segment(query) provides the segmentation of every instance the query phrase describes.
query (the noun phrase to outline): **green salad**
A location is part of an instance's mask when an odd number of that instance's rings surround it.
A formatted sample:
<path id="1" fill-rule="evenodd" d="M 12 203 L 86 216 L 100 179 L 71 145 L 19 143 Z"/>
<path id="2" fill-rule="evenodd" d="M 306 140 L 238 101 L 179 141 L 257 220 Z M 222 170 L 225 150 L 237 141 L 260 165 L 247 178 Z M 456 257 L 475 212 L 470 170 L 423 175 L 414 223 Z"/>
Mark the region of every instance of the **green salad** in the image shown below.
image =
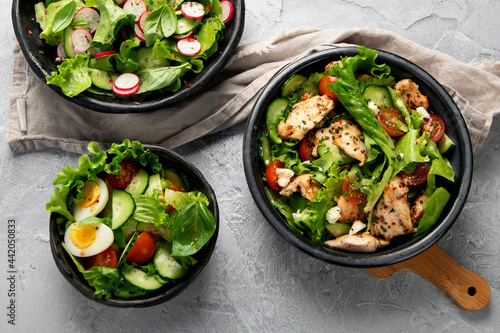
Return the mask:
<path id="1" fill-rule="evenodd" d="M 46 205 L 47 212 L 58 213 L 57 224 L 63 248 L 91 287 L 95 289 L 94 297 L 99 298 L 115 297 L 129 299 L 153 292 L 185 276 L 196 262 L 196 255 L 209 241 L 216 229 L 216 222 L 209 208 L 209 199 L 205 194 L 191 187 L 190 181 L 181 170 L 175 170 L 161 164 L 158 156 L 143 147 L 139 142 L 124 140 L 122 144 L 113 144 L 109 151 L 100 151 L 96 142 L 89 143 L 88 149 L 92 156 L 82 155 L 79 159 L 77 168 L 67 166 L 59 173 L 53 182 L 55 189 L 50 200 Z"/>
<path id="2" fill-rule="evenodd" d="M 178 91 L 183 85 L 181 78 L 188 72 L 200 73 L 204 68 L 205 61 L 218 51 L 218 44 L 223 38 L 223 31 L 232 16 L 233 8 L 229 1 L 209 0 L 188 1 L 178 0 L 67 0 L 55 1 L 49 0 L 35 4 L 36 20 L 41 28 L 40 38 L 57 49 L 58 70 L 53 72 L 46 80 L 48 84 L 59 86 L 65 95 L 73 97 L 85 92 L 96 94 L 114 96 L 127 96 L 155 92 L 165 93 Z"/>
<path id="3" fill-rule="evenodd" d="M 376 61 L 377 51 L 360 46 L 356 55 L 326 64 L 324 71 L 307 75 L 295 74 L 283 85 L 281 96 L 270 103 L 267 110 L 265 128 L 262 135 L 260 152 L 264 166 L 262 177 L 266 182 L 266 193 L 273 205 L 296 232 L 330 248 L 354 252 L 372 252 L 388 244 L 396 237 L 421 234 L 430 228 L 438 219 L 451 195 L 443 184 L 454 181 L 455 173 L 446 155 L 455 145 L 445 131 L 445 121 L 430 109 L 428 98 L 419 90 L 419 86 L 409 78 L 392 78 L 390 66 Z"/>

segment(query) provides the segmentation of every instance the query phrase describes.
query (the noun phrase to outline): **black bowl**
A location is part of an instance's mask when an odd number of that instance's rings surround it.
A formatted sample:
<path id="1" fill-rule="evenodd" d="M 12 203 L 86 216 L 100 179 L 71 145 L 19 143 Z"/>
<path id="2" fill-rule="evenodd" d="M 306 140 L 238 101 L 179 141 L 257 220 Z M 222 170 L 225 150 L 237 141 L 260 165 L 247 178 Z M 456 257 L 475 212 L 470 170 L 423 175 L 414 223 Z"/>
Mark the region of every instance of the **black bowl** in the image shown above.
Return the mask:
<path id="1" fill-rule="evenodd" d="M 314 257 L 339 265 L 364 268 L 391 265 L 408 259 L 426 250 L 440 239 L 455 221 L 467 199 L 472 177 L 472 150 L 468 130 L 459 109 L 446 91 L 432 76 L 410 61 L 391 53 L 379 50 L 377 62 L 391 65 L 391 75 L 397 79 L 408 78 L 419 84 L 421 92 L 428 96 L 431 110 L 443 118 L 447 126 L 447 133 L 457 145 L 451 155 L 447 155 L 456 173 L 455 182 L 445 183 L 451 196 L 438 221 L 430 230 L 416 237 L 409 236 L 392 239 L 390 245 L 372 253 L 353 253 L 336 250 L 315 243 L 295 232 L 287 223 L 285 219 L 272 205 L 265 193 L 261 174 L 265 167 L 259 155 L 259 139 L 264 129 L 266 110 L 269 103 L 281 94 L 281 87 L 292 74 L 299 73 L 307 75 L 314 72 L 323 72 L 325 65 L 331 61 L 357 54 L 357 49 L 353 47 L 334 48 L 312 54 L 295 62 L 278 73 L 268 84 L 262 92 L 255 104 L 248 120 L 244 136 L 243 151 L 244 169 L 248 185 L 255 202 L 266 219 L 287 241 Z"/>
<path id="2" fill-rule="evenodd" d="M 191 267 L 186 275 L 175 282 L 167 284 L 158 290 L 152 293 L 132 299 L 111 298 L 105 299 L 94 297 L 94 289 L 89 286 L 85 279 L 75 266 L 72 260 L 63 248 L 61 244 L 63 237 L 59 235 L 56 220 L 60 214 L 54 213 L 50 214 L 49 232 L 50 236 L 50 244 L 52 255 L 57 267 L 66 280 L 82 294 L 86 297 L 99 303 L 115 307 L 144 307 L 156 305 L 167 301 L 175 297 L 190 285 L 193 280 L 197 277 L 207 264 L 211 257 L 217 241 L 219 229 L 219 213 L 217 201 L 214 191 L 202 174 L 195 166 L 178 154 L 168 149 L 160 147 L 144 145 L 144 148 L 151 150 L 151 152 L 159 156 L 159 160 L 164 167 L 168 167 L 183 172 L 191 182 L 193 188 L 202 192 L 207 196 L 210 202 L 209 209 L 212 213 L 215 219 L 216 229 L 213 235 L 207 244 L 193 256 L 198 261 L 195 265 Z"/>
<path id="3" fill-rule="evenodd" d="M 244 27 L 244 19 L 245 5 L 244 0 L 231 0 L 234 6 L 234 15 L 224 31 L 224 39 L 220 42 L 218 51 L 206 61 L 203 71 L 198 74 L 190 72 L 183 77 L 183 87 L 174 93 L 168 92 L 164 94 L 155 93 L 142 97 L 137 96 L 114 98 L 92 94 L 85 92 L 72 98 L 65 95 L 57 85 L 47 85 L 53 90 L 66 99 L 78 105 L 95 111 L 107 113 L 131 113 L 144 112 L 162 108 L 182 102 L 188 97 L 202 92 L 222 70 L 234 53 L 239 43 Z M 43 0 L 13 0 L 12 7 L 12 17 L 15 34 L 24 55 L 33 72 L 45 83 L 45 78 L 51 75 L 51 71 L 57 71 L 56 56 L 56 48 L 47 44 L 39 38 L 41 30 L 35 19 L 34 5 Z"/>

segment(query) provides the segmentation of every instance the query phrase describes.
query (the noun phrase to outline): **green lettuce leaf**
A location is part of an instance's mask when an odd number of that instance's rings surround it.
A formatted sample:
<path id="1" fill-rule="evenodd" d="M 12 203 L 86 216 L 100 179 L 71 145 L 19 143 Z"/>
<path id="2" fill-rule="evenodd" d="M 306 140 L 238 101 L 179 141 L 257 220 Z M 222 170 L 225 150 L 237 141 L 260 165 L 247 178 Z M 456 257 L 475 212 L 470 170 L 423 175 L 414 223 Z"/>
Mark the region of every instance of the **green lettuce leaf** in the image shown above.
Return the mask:
<path id="1" fill-rule="evenodd" d="M 89 70 L 88 64 L 90 56 L 89 54 L 84 54 L 82 55 L 78 55 L 73 59 L 68 59 L 58 66 L 58 72 L 55 71 L 51 73 L 51 76 L 46 78 L 47 83 L 59 86 L 64 94 L 70 97 L 74 97 L 89 88 L 92 84 L 91 78 L 88 72 Z"/>
<path id="2" fill-rule="evenodd" d="M 115 40 L 118 33 L 121 28 L 126 25 L 134 26 L 135 22 L 135 15 L 129 13 L 125 11 L 113 1 L 105 0 L 93 0 L 100 11 L 100 21 L 90 46 L 95 46 L 99 48 L 104 48 Z"/>

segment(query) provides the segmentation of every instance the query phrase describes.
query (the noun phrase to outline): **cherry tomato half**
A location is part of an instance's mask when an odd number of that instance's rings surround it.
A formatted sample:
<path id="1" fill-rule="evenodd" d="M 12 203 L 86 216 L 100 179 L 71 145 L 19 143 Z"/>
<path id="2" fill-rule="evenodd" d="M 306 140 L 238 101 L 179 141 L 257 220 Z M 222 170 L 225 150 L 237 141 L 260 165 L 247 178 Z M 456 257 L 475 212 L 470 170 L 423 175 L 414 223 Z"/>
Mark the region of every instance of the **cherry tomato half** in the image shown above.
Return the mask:
<path id="1" fill-rule="evenodd" d="M 85 269 L 87 270 L 95 266 L 114 268 L 118 267 L 117 266 L 117 256 L 115 252 L 111 246 L 105 250 L 98 254 L 87 258 Z"/>
<path id="2" fill-rule="evenodd" d="M 131 182 L 133 178 L 134 178 L 138 171 L 136 164 L 132 161 L 124 160 L 120 163 L 121 169 L 116 175 L 109 174 L 108 177 L 109 182 L 113 187 L 121 189 L 125 189 Z"/>
<path id="3" fill-rule="evenodd" d="M 421 184 L 425 182 L 427 179 L 428 174 L 429 170 L 429 165 L 424 162 L 420 162 L 422 163 L 417 163 L 417 165 L 413 172 L 409 173 L 403 172 L 403 171 L 398 174 L 402 180 L 404 184 L 405 182 L 407 186 L 416 186 Z"/>
<path id="4" fill-rule="evenodd" d="M 351 183 L 348 176 L 343 180 L 342 186 L 342 190 L 343 194 L 347 201 L 349 201 L 349 202 L 357 205 L 365 203 L 367 201 L 366 197 L 368 197 L 358 189 L 354 189 L 351 187 Z"/>
<path id="5" fill-rule="evenodd" d="M 285 163 L 279 160 L 275 160 L 268 165 L 266 169 L 266 176 L 268 184 L 272 189 L 278 192 L 282 189 L 281 188 L 278 183 L 278 176 L 276 170 L 278 168 L 284 168 L 285 164 Z"/>
<path id="6" fill-rule="evenodd" d="M 332 98 L 336 104 L 339 100 L 336 95 L 331 89 L 327 88 L 327 84 L 336 82 L 339 78 L 334 76 L 326 75 L 325 75 L 320 79 L 319 84 L 319 91 L 321 95 L 326 95 Z"/>
<path id="7" fill-rule="evenodd" d="M 424 123 L 422 123 L 420 127 L 421 133 L 424 131 L 430 132 L 430 136 L 429 139 L 435 142 L 439 141 L 443 135 L 445 131 L 445 124 L 442 118 L 435 114 L 430 114 L 430 118 Z"/>
<path id="8" fill-rule="evenodd" d="M 128 263 L 135 263 L 140 265 L 144 265 L 151 259 L 154 254 L 155 250 L 155 243 L 153 239 L 149 233 L 144 231 L 137 238 L 129 252 L 126 258 Z"/>
<path id="9" fill-rule="evenodd" d="M 309 140 L 309 136 L 307 136 L 300 142 L 299 149 L 299 155 L 302 161 L 314 160 L 312 154 L 314 146 L 312 142 Z"/>
<path id="10" fill-rule="evenodd" d="M 396 124 L 393 120 L 398 120 L 406 125 L 406 122 L 402 114 L 398 109 L 391 107 L 385 108 L 380 108 L 376 116 L 377 119 L 380 123 L 389 136 L 393 137 L 397 137 L 405 134 L 406 132 L 399 129 Z"/>

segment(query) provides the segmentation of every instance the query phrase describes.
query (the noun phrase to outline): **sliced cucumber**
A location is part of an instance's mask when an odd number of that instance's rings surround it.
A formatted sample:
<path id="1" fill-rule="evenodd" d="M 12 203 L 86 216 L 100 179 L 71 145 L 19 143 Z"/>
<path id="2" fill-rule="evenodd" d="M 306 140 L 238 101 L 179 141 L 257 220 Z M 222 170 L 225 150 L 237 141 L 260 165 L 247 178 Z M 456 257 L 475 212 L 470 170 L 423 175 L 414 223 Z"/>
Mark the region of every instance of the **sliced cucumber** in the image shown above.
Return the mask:
<path id="1" fill-rule="evenodd" d="M 318 146 L 318 153 L 321 157 L 328 153 L 331 153 L 333 158 L 333 162 L 334 164 L 343 165 L 352 163 L 357 160 L 353 158 L 344 153 L 337 145 L 329 143 L 323 143 Z"/>
<path id="2" fill-rule="evenodd" d="M 116 229 L 120 227 L 131 217 L 134 212 L 135 208 L 135 203 L 133 198 L 131 194 L 123 190 L 117 189 L 112 190 L 112 213 L 113 211 L 112 220 L 112 230 Z"/>
<path id="3" fill-rule="evenodd" d="M 136 227 L 138 231 L 145 231 L 152 234 L 157 235 L 170 242 L 172 241 L 172 232 L 170 228 L 171 227 L 166 227 L 165 225 L 161 225 L 157 228 L 153 223 L 143 222 L 139 222 Z"/>
<path id="4" fill-rule="evenodd" d="M 174 190 L 188 190 L 188 185 L 184 177 L 180 174 L 172 170 L 168 169 L 164 170 L 164 176 L 165 180 L 168 180 L 176 189 L 174 187 Z"/>
<path id="5" fill-rule="evenodd" d="M 382 86 L 368 85 L 363 93 L 363 97 L 364 97 L 366 101 L 371 101 L 380 108 L 393 107 L 393 104 L 391 96 L 387 88 Z"/>
<path id="6" fill-rule="evenodd" d="M 288 100 L 283 98 L 279 98 L 275 100 L 269 105 L 269 106 L 267 110 L 266 117 L 266 126 L 269 127 L 273 124 L 277 117 L 283 116 L 284 112 L 286 109 L 288 105 Z"/>
<path id="7" fill-rule="evenodd" d="M 102 70 L 94 68 L 90 68 L 89 70 L 89 74 L 91 78 L 92 82 L 96 87 L 107 90 L 112 90 L 113 83 L 114 81 L 118 76 L 118 74 L 112 73 Z"/>
<path id="8" fill-rule="evenodd" d="M 139 169 L 139 170 L 132 180 L 130 184 L 125 188 L 125 191 L 133 195 L 136 195 L 143 194 L 146 190 L 148 186 L 149 182 L 149 178 L 150 178 L 146 170 L 142 169 Z"/>
<path id="9" fill-rule="evenodd" d="M 154 255 L 153 261 L 155 268 L 159 274 L 163 277 L 171 279 L 177 279 L 182 277 L 187 273 L 187 269 L 182 266 L 177 260 L 171 256 L 170 249 L 170 244 L 164 243 L 159 246 Z"/>
<path id="10" fill-rule="evenodd" d="M 74 46 L 72 40 L 72 34 L 74 30 L 71 26 L 68 26 L 64 31 L 64 49 L 66 53 L 66 57 L 69 58 L 75 58 Z"/>
<path id="11" fill-rule="evenodd" d="M 295 74 L 286 81 L 282 88 L 282 97 L 286 97 L 297 90 L 297 88 L 308 79 L 304 76 L 299 74 Z"/>
<path id="12" fill-rule="evenodd" d="M 449 136 L 445 133 L 444 133 L 441 139 L 437 142 L 437 146 L 440 153 L 443 154 L 447 153 L 449 151 L 456 146 L 455 145 L 455 144 Z"/>
<path id="13" fill-rule="evenodd" d="M 197 27 L 202 21 L 202 19 L 197 19 L 193 20 L 186 17 L 181 17 L 183 18 L 178 19 L 177 26 L 177 28 L 175 32 L 176 35 L 180 35 L 185 34 Z"/>
<path id="14" fill-rule="evenodd" d="M 117 268 L 119 268 L 124 262 L 132 246 L 136 240 L 140 233 L 137 231 L 135 231 L 130 239 L 127 244 L 123 251 L 117 264 Z"/>
<path id="15" fill-rule="evenodd" d="M 162 191 L 161 180 L 161 176 L 158 174 L 154 174 L 149 177 L 149 183 L 147 188 L 144 194 L 148 196 L 152 196 L 154 192 L 155 189 L 161 192 Z"/>
<path id="16" fill-rule="evenodd" d="M 348 234 L 351 228 L 351 225 L 341 222 L 335 222 L 337 223 L 327 225 L 326 228 L 333 236 L 338 237 Z"/>
<path id="17" fill-rule="evenodd" d="M 142 47 L 137 49 L 135 58 L 138 59 L 138 70 L 147 68 L 166 67 L 170 65 L 169 61 L 165 58 L 153 58 L 153 48 Z"/>
<path id="18" fill-rule="evenodd" d="M 152 276 L 148 276 L 145 272 L 133 266 L 130 270 L 122 272 L 125 279 L 129 282 L 135 286 L 148 291 L 153 291 L 158 289 L 162 287 L 164 283 L 160 283 L 157 279 Z"/>

